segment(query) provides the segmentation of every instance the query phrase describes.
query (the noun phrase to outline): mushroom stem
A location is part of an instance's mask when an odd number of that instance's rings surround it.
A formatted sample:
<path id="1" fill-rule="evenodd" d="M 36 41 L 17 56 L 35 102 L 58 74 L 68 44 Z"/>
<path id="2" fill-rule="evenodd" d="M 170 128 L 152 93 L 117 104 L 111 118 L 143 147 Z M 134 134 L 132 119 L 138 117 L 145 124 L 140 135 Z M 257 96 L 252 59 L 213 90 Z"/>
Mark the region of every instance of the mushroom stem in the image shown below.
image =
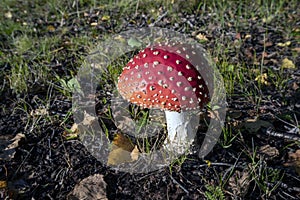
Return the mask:
<path id="1" fill-rule="evenodd" d="M 169 146 L 170 147 L 174 150 L 179 153 L 184 153 L 188 144 L 189 146 L 194 138 L 192 137 L 195 130 L 193 127 L 193 123 L 194 124 L 191 120 L 191 116 L 189 112 L 187 112 L 181 111 L 180 113 L 175 111 L 165 111 L 165 116 L 166 118 L 168 135 L 166 141 L 165 139 L 165 144 L 169 150 Z"/>

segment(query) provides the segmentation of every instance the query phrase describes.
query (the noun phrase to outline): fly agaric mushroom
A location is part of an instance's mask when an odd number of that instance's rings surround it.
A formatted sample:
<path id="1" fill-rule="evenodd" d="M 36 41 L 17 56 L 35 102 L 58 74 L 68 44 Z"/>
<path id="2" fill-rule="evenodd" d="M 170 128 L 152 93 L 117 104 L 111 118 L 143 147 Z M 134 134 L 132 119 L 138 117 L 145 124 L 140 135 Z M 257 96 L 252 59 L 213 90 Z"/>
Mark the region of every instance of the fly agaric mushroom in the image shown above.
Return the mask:
<path id="1" fill-rule="evenodd" d="M 146 108 L 159 108 L 165 111 L 165 115 L 167 124 L 168 136 L 165 144 L 178 144 L 184 142 L 189 139 L 188 134 L 196 128 L 189 125 L 188 114 L 191 111 L 200 109 L 208 102 L 209 98 L 207 83 L 199 72 L 201 64 L 194 66 L 189 60 L 199 60 L 204 55 L 197 55 L 193 45 L 188 44 L 174 43 L 170 44 L 166 43 L 164 44 L 157 44 L 140 51 L 124 68 L 118 80 L 118 90 L 122 97 L 134 104 Z"/>

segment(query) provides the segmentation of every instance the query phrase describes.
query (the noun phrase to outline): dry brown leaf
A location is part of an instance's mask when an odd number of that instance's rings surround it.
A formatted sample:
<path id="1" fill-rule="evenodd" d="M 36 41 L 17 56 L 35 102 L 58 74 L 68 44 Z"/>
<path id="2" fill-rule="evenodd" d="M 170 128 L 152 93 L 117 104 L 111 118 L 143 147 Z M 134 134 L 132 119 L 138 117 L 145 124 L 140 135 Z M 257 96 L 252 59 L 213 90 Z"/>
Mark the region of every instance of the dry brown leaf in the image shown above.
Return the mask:
<path id="1" fill-rule="evenodd" d="M 131 155 L 132 162 L 133 161 L 139 160 L 138 159 L 139 155 L 139 151 L 137 145 L 135 145 L 135 146 L 130 155 Z"/>
<path id="2" fill-rule="evenodd" d="M 30 113 L 31 116 L 43 116 L 48 114 L 48 110 L 45 108 L 37 108 L 39 109 L 32 110 Z"/>
<path id="3" fill-rule="evenodd" d="M 11 141 L 13 142 L 4 149 L 7 150 L 12 149 L 18 147 L 19 143 L 19 141 L 23 138 L 25 138 L 25 135 L 21 133 L 18 133 Z"/>
<path id="4" fill-rule="evenodd" d="M 288 159 L 286 163 L 284 163 L 284 166 L 292 166 L 296 169 L 295 170 L 298 174 L 299 176 L 300 174 L 300 149 L 296 150 L 293 154 L 293 152 L 289 152 L 288 155 Z"/>
<path id="5" fill-rule="evenodd" d="M 47 25 L 47 30 L 50 32 L 54 32 L 55 31 L 55 27 L 53 25 L 49 25 L 48 27 Z"/>
<path id="6" fill-rule="evenodd" d="M 117 165 L 122 164 L 126 162 L 132 162 L 131 154 L 132 153 L 128 151 L 123 149 L 122 148 L 117 146 L 113 144 L 112 145 L 112 149 L 109 154 L 108 156 L 107 165 L 111 166 L 112 165 Z"/>
<path id="7" fill-rule="evenodd" d="M 300 51 L 300 47 L 296 47 L 291 49 L 293 50 L 291 51 L 295 51 L 299 53 Z"/>
<path id="8" fill-rule="evenodd" d="M 19 142 L 23 139 L 26 138 L 24 134 L 20 133 L 19 132 L 16 136 L 7 142 L 5 140 L 5 143 L 1 145 L 4 145 L 7 147 L 5 149 L 0 152 L 0 160 L 11 160 L 13 157 L 14 159 L 15 151 L 16 153 L 15 148 L 17 148 L 19 146 Z M 0 145 L 1 143 L 1 141 L 0 140 Z"/>
<path id="9" fill-rule="evenodd" d="M 0 189 L 8 187 L 7 186 L 7 182 L 5 181 L 0 181 Z"/>
<path id="10" fill-rule="evenodd" d="M 296 91 L 299 87 L 299 86 L 295 81 L 292 86 L 292 89 Z"/>
<path id="11" fill-rule="evenodd" d="M 294 65 L 293 61 L 289 60 L 288 58 L 284 58 L 282 61 L 282 65 L 281 68 L 284 69 L 296 69 L 295 64 Z"/>
<path id="12" fill-rule="evenodd" d="M 89 114 L 85 111 L 84 114 L 84 118 L 82 122 L 83 125 L 90 125 L 94 122 L 93 121 L 97 120 L 95 119 L 97 118 Z"/>
<path id="13" fill-rule="evenodd" d="M 67 197 L 67 199 L 89 199 L 106 200 L 108 199 L 106 195 L 106 189 L 107 185 L 105 181 L 104 180 L 103 175 L 99 174 L 95 174 L 84 179 L 77 184 L 74 188 L 72 192 L 71 191 Z"/>
<path id="14" fill-rule="evenodd" d="M 235 39 L 240 40 L 241 39 L 241 35 L 242 34 L 238 33 L 235 35 Z"/>
<path id="15" fill-rule="evenodd" d="M 129 137 L 126 136 L 120 133 L 117 133 L 114 137 L 114 138 L 112 143 L 117 146 L 129 152 L 132 152 L 135 146 L 133 144 Z"/>
<path id="16" fill-rule="evenodd" d="M 249 178 L 250 176 L 248 172 L 246 171 L 240 172 L 242 171 L 235 171 L 233 175 L 230 177 L 229 182 L 230 187 L 232 190 L 233 194 L 234 194 L 240 197 L 244 197 L 247 193 L 249 188 L 250 182 Z"/>
<path id="17" fill-rule="evenodd" d="M 279 155 L 279 150 L 275 147 L 271 147 L 268 143 L 267 145 L 261 146 L 259 149 L 259 153 L 263 154 L 265 155 L 267 159 L 271 159 Z"/>
<path id="18" fill-rule="evenodd" d="M 112 143 L 112 147 L 108 157 L 107 165 L 118 165 L 127 162 L 132 162 L 138 159 L 138 153 L 139 155 L 138 149 L 136 145 L 133 145 L 132 141 L 126 136 L 120 133 L 117 133 L 114 138 Z"/>
<path id="19" fill-rule="evenodd" d="M 267 42 L 266 43 L 265 41 L 264 46 L 267 47 L 273 46 L 273 42 L 269 41 Z"/>

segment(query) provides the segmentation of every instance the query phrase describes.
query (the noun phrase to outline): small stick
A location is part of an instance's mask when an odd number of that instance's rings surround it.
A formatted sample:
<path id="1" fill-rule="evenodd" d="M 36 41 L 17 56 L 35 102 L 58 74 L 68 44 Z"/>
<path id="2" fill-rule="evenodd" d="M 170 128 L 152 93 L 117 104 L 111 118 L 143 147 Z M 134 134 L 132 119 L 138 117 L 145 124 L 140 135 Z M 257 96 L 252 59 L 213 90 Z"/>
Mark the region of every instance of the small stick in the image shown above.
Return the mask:
<path id="1" fill-rule="evenodd" d="M 173 178 L 171 174 L 170 177 L 174 183 L 178 184 L 181 189 L 184 190 L 188 195 L 189 193 L 189 191 L 182 186 L 178 181 L 174 179 L 174 176 Z"/>
<path id="2" fill-rule="evenodd" d="M 300 142 L 300 135 L 293 134 L 287 133 L 275 132 L 277 131 L 273 130 L 274 129 L 270 127 L 264 132 L 268 135 L 281 138 L 287 139 Z"/>

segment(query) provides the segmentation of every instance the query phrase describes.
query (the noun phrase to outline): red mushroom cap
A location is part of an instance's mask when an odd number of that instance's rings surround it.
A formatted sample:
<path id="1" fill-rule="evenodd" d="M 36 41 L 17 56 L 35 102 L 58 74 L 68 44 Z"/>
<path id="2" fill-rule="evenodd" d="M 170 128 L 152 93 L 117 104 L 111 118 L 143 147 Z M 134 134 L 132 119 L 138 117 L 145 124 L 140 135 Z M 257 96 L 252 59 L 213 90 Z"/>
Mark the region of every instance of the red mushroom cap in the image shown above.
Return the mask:
<path id="1" fill-rule="evenodd" d="M 200 109 L 209 99 L 209 95 L 207 84 L 199 72 L 199 67 L 193 66 L 189 60 L 192 57 L 197 56 L 192 45 L 172 44 L 174 45 L 159 44 L 152 47 L 148 47 L 138 53 L 123 69 L 118 81 L 118 90 L 121 95 L 130 102 L 145 108 L 160 108 L 164 110 L 175 111 L 179 112 L 182 111 Z"/>

